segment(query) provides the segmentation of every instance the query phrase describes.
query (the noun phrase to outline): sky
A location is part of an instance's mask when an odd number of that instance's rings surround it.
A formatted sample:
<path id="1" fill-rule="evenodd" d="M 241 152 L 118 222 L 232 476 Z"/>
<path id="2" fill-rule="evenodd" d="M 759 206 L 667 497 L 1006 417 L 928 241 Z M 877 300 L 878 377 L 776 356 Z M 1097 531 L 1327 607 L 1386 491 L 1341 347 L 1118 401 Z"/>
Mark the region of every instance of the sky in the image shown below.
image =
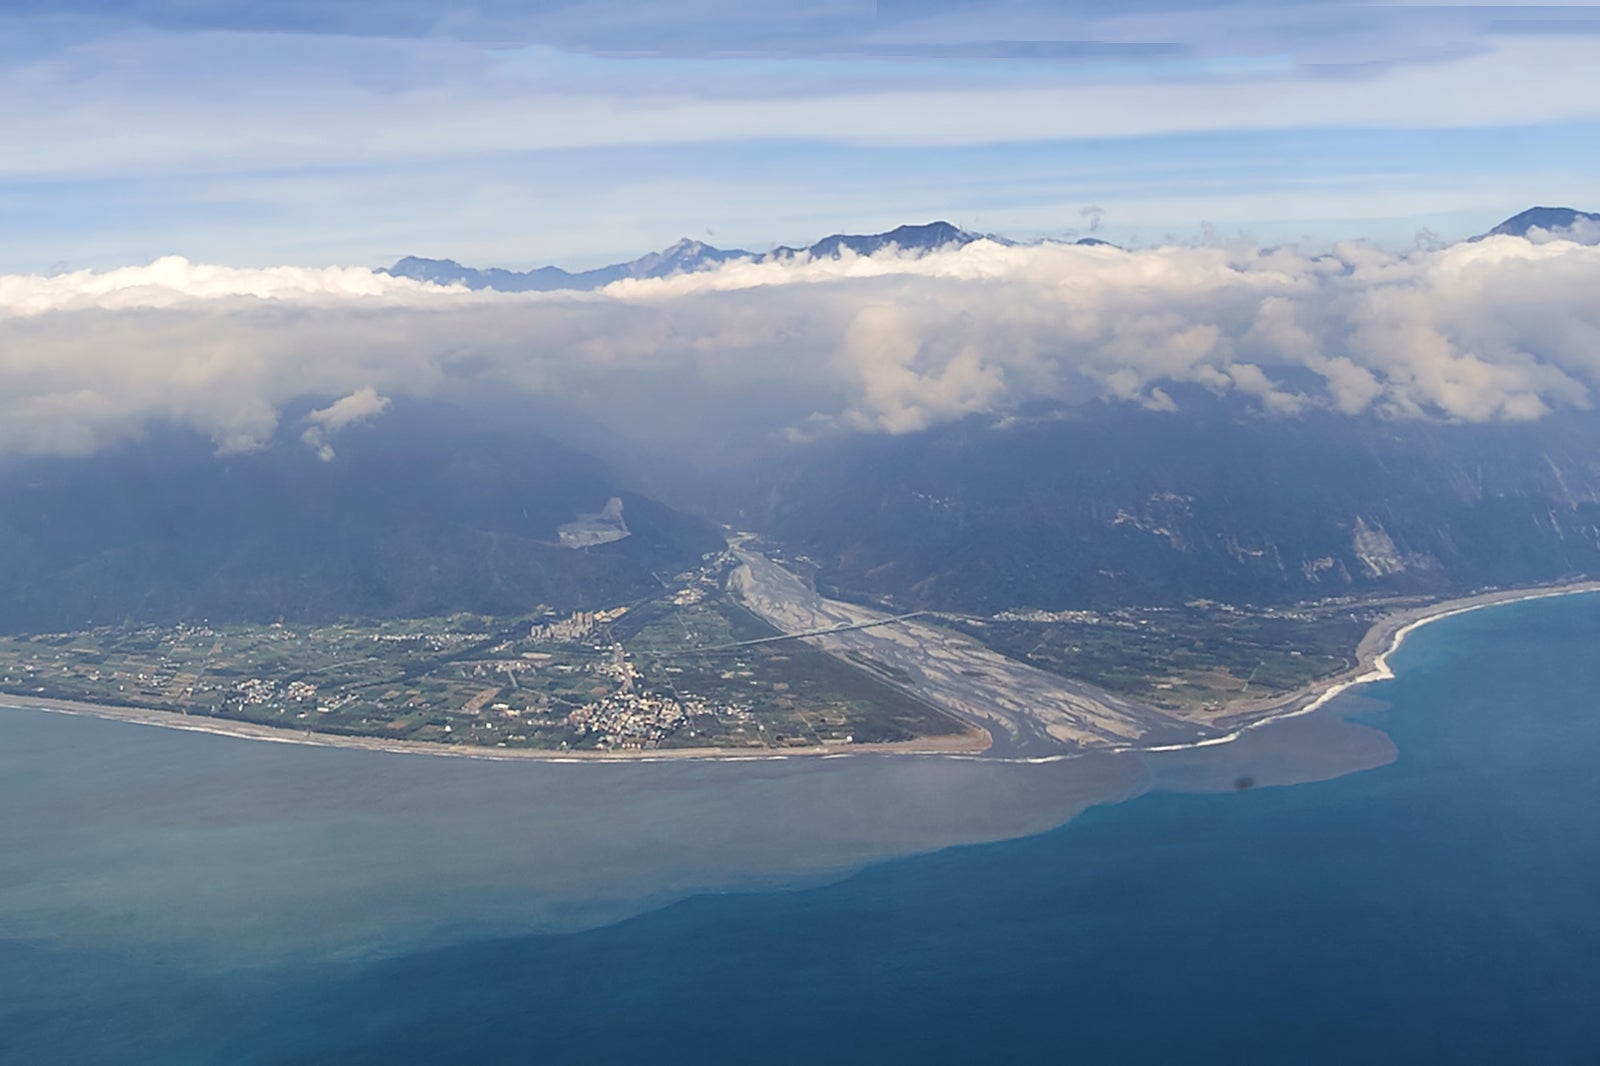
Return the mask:
<path id="1" fill-rule="evenodd" d="M 1166 410 L 1197 388 L 1235 395 L 1265 418 L 1311 411 L 1459 422 L 1525 421 L 1594 408 L 1600 387 L 1600 236 L 1593 219 L 1565 231 L 1464 241 L 1534 203 L 1600 209 L 1600 8 L 1138 0 L 1114 5 L 993 0 L 817 0 L 525 3 L 508 0 L 289 0 L 257 6 L 199 0 L 10 0 L 0 15 L 0 454 L 95 455 L 168 424 L 203 434 L 223 456 L 282 440 L 336 463 L 341 439 L 410 397 L 525 396 L 591 415 L 656 447 L 702 456 L 850 432 L 906 434 L 967 416 L 1006 418 L 1028 400 L 1111 400 Z M 1116 247 L 980 241 L 932 253 L 727 264 L 711 271 L 578 293 L 476 293 L 394 277 L 377 269 L 404 255 L 448 257 L 476 266 L 592 265 L 632 258 L 686 236 L 752 250 L 937 219 L 1014 238 L 1100 236 Z"/>
<path id="2" fill-rule="evenodd" d="M 1141 248 L 1213 233 L 1312 244 L 1363 236 L 1395 249 L 1473 234 L 1534 203 L 1600 209 L 1600 6 L 1157 0 L 1105 3 L 962 0 L 702 0 L 550 3 L 410 0 L 9 0 L 0 16 L 0 218 L 6 232 L 0 275 L 138 266 L 169 255 L 233 267 L 384 265 L 404 255 L 450 257 L 473 265 L 586 267 L 633 257 L 686 236 L 750 250 L 940 218 L 1017 238 L 1095 234 Z"/>

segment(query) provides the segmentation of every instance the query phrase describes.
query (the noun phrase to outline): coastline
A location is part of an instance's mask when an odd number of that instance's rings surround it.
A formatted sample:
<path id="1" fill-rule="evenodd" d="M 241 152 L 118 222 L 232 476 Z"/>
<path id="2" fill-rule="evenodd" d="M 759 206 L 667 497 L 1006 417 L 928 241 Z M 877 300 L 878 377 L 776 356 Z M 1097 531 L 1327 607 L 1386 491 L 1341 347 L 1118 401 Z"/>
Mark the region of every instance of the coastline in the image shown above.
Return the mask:
<path id="1" fill-rule="evenodd" d="M 957 736 L 924 738 L 908 741 L 786 748 L 719 748 L 709 747 L 614 751 L 527 749 L 444 745 L 435 742 L 323 733 L 156 709 L 29 696 L 0 692 L 0 708 L 61 714 L 272 743 L 500 761 L 528 760 L 565 763 L 602 762 L 617 763 L 688 760 L 761 761 L 790 758 L 831 758 L 857 754 L 944 755 L 979 755 L 989 747 L 991 737 L 974 727 Z"/>
<path id="2" fill-rule="evenodd" d="M 1600 580 L 1583 580 L 1559 584 L 1496 590 L 1393 610 L 1376 620 L 1358 644 L 1355 664 L 1346 670 L 1285 695 L 1238 700 L 1225 707 L 1215 725 L 1229 731 L 1224 735 L 1185 744 L 1143 749 L 1155 751 L 1229 743 L 1244 733 L 1274 721 L 1311 714 L 1354 687 L 1395 677 L 1389 661 L 1410 634 L 1427 625 L 1449 617 L 1506 604 L 1563 596 L 1600 592 Z"/>
<path id="3" fill-rule="evenodd" d="M 0 708 L 73 715 L 263 742 L 499 761 L 527 760 L 563 763 L 617 763 L 697 760 L 726 761 L 768 761 L 795 758 L 827 759 L 858 755 L 987 756 L 993 737 L 971 721 L 962 735 L 889 742 L 776 749 L 697 747 L 618 751 L 519 749 L 443 745 L 433 742 L 320 733 L 242 721 L 131 706 L 93 703 L 0 692 Z M 1455 615 L 1516 602 L 1600 592 L 1600 580 L 1585 580 L 1561 584 L 1498 590 L 1393 609 L 1374 622 L 1357 646 L 1354 666 L 1289 693 L 1231 701 L 1211 723 L 1195 722 L 1196 727 L 1222 730 L 1221 734 L 1161 745 L 1131 743 L 1098 750 L 1166 752 L 1225 744 L 1272 722 L 1311 714 L 1354 687 L 1395 677 L 1389 661 L 1411 633 L 1424 626 Z M 1022 759 L 1027 762 L 1061 761 L 1086 753 L 1088 748 Z"/>

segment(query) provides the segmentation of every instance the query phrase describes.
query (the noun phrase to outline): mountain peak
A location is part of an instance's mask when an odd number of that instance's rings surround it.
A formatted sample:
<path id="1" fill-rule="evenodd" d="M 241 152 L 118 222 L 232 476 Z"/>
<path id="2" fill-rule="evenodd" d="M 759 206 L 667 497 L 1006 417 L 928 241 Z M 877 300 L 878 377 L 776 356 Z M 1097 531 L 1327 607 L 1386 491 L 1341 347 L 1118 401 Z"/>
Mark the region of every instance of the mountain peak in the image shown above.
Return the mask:
<path id="1" fill-rule="evenodd" d="M 421 281 L 429 281 L 438 284 L 449 284 L 460 281 L 463 274 L 469 270 L 453 259 L 437 259 L 414 256 L 407 256 L 397 261 L 394 266 L 382 272 Z"/>
<path id="2" fill-rule="evenodd" d="M 812 259 L 838 258 L 846 251 L 861 256 L 869 256 L 890 247 L 918 254 L 932 251 L 951 245 L 961 246 L 983 238 L 942 220 L 921 224 L 904 224 L 881 234 L 833 234 L 806 248 L 779 247 L 768 255 L 777 258 L 808 257 Z"/>
<path id="3" fill-rule="evenodd" d="M 1535 206 L 1523 211 L 1507 219 L 1476 240 L 1489 236 L 1513 236 L 1527 238 L 1536 230 L 1555 237 L 1567 237 L 1583 243 L 1600 243 L 1600 213 L 1585 212 L 1566 207 Z"/>
<path id="4" fill-rule="evenodd" d="M 903 224 L 888 232 L 885 236 L 896 241 L 925 242 L 934 241 L 946 243 L 974 236 L 946 221 L 938 220 L 924 224 Z"/>
<path id="5" fill-rule="evenodd" d="M 747 258 L 751 253 L 741 250 L 727 250 L 719 249 L 695 239 L 684 237 L 661 251 L 648 253 L 628 263 L 601 269 L 605 271 L 617 271 L 622 276 L 637 278 L 658 278 L 710 269 L 732 259 Z"/>

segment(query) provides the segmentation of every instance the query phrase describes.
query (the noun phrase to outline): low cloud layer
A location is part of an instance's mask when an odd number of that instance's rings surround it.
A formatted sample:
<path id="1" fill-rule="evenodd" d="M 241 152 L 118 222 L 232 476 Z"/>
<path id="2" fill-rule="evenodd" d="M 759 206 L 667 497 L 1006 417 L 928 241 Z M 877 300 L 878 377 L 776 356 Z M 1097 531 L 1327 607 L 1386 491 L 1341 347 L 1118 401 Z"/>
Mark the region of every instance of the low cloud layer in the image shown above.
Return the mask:
<path id="1" fill-rule="evenodd" d="M 1135 251 L 1064 245 L 1005 247 L 987 241 L 918 258 L 894 255 L 796 263 L 734 263 L 713 272 L 618 284 L 598 293 L 495 294 L 437 287 L 354 268 L 230 270 L 173 259 L 106 273 L 0 277 L 0 451 L 85 454 L 136 435 L 155 422 L 178 423 L 209 435 L 223 451 L 253 448 L 277 434 L 285 405 L 310 399 L 319 407 L 296 431 L 327 459 L 333 434 L 352 422 L 381 415 L 390 397 L 425 396 L 467 385 L 550 396 L 649 438 L 660 425 L 693 426 L 735 421 L 765 435 L 818 435 L 841 429 L 901 433 L 1034 398 L 1114 398 L 1155 408 L 1171 407 L 1175 382 L 1243 396 L 1269 417 L 1292 417 L 1310 407 L 1471 422 L 1538 419 L 1557 409 L 1589 409 L 1600 383 L 1600 248 L 1571 241 L 1500 238 L 1396 255 L 1356 242 L 1319 254 L 1234 244 Z"/>

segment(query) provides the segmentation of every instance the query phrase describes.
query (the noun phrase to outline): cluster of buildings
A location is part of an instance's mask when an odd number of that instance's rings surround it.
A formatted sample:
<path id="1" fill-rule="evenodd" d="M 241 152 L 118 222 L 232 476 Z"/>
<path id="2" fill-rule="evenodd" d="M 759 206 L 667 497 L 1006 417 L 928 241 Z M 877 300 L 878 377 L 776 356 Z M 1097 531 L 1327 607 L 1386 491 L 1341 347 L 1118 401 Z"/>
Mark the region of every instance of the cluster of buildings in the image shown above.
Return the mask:
<path id="1" fill-rule="evenodd" d="M 582 641 L 593 635 L 597 629 L 619 618 L 629 610 L 626 605 L 606 610 L 575 612 L 567 618 L 544 624 L 531 625 L 529 636 L 532 641 L 551 643 L 574 643 Z"/>
<path id="2" fill-rule="evenodd" d="M 1012 609 L 995 614 L 991 620 L 1003 622 L 1100 624 L 1102 620 L 1098 612 L 1083 610 L 1048 611 L 1033 609 Z"/>
<path id="3" fill-rule="evenodd" d="M 279 687 L 275 682 L 258 678 L 250 678 L 236 684 L 233 691 L 239 696 L 241 704 L 247 706 L 264 704 L 278 698 Z"/>
<path id="4" fill-rule="evenodd" d="M 242 705 L 259 705 L 278 700 L 301 702 L 316 700 L 318 688 L 316 684 L 301 680 L 292 681 L 281 687 L 277 682 L 258 678 L 250 678 L 234 685 L 233 690 L 239 697 Z"/>
<path id="5" fill-rule="evenodd" d="M 538 667 L 535 662 L 521 658 L 479 659 L 461 666 L 462 676 L 474 678 L 488 678 L 502 676 L 514 679 L 515 675 L 538 673 Z"/>
<path id="6" fill-rule="evenodd" d="M 598 735 L 601 746 L 623 749 L 641 749 L 654 746 L 683 726 L 689 719 L 684 707 L 677 699 L 621 692 L 585 705 L 567 715 L 566 722 L 582 736 Z"/>
<path id="7" fill-rule="evenodd" d="M 692 695 L 683 697 L 681 701 L 686 715 L 691 718 L 706 716 L 718 716 L 736 721 L 747 722 L 754 720 L 753 706 L 746 704 L 716 704 L 702 696 Z"/>
<path id="8" fill-rule="evenodd" d="M 452 631 L 441 633 L 373 633 L 370 639 L 375 643 L 408 644 L 419 644 L 425 646 L 427 650 L 436 652 L 458 647 L 463 644 L 480 642 L 488 639 L 489 633 Z"/>
<path id="9" fill-rule="evenodd" d="M 664 696 L 633 692 L 631 682 L 637 675 L 630 664 L 618 662 L 629 675 L 619 691 L 584 705 L 566 716 L 565 722 L 581 736 L 595 737 L 601 747 L 625 750 L 639 750 L 653 747 L 697 718 L 716 717 L 746 722 L 754 720 L 753 708 L 746 704 L 721 704 L 699 695 Z M 606 672 L 602 665 L 596 672 Z"/>

